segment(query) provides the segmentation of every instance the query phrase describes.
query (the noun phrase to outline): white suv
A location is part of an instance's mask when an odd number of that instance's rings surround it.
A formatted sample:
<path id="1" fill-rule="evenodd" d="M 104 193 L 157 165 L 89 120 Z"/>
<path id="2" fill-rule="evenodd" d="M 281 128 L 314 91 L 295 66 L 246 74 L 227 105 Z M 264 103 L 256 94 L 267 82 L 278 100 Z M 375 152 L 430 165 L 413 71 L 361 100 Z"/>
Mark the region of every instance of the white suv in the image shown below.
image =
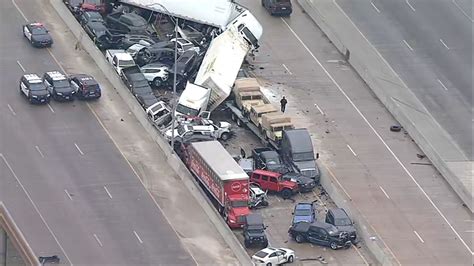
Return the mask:
<path id="1" fill-rule="evenodd" d="M 213 138 L 224 140 L 224 141 L 229 139 L 231 135 L 230 127 L 231 127 L 230 123 L 226 122 L 219 122 L 217 126 L 209 120 L 211 122 L 206 125 L 196 125 L 188 123 L 184 123 L 179 125 L 178 127 L 174 129 L 174 138 L 182 138 L 188 135 L 198 134 L 210 136 L 215 137 Z M 168 129 L 165 133 L 166 137 L 170 142 L 172 138 L 172 129 Z"/>

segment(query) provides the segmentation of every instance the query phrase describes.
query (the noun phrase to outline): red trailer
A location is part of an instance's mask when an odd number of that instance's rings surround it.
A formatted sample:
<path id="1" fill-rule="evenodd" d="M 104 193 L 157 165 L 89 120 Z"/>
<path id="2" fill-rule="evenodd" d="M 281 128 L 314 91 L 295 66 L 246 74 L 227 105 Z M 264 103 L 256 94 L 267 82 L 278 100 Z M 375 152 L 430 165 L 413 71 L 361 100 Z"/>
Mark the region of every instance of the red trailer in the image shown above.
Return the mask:
<path id="1" fill-rule="evenodd" d="M 250 212 L 248 207 L 249 195 L 249 177 L 218 141 L 205 141 L 203 142 L 195 142 L 188 144 L 185 150 L 185 161 L 190 171 L 194 174 L 213 197 L 219 206 L 219 211 L 223 216 L 227 223 L 232 228 L 238 228 L 242 226 L 246 217 Z"/>

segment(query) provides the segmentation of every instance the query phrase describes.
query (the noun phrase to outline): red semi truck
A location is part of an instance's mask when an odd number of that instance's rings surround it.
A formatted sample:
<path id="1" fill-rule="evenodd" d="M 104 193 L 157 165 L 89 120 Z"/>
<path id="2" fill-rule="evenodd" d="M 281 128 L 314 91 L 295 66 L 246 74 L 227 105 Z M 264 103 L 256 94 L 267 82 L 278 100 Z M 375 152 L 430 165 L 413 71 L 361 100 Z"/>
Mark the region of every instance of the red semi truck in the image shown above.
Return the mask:
<path id="1" fill-rule="evenodd" d="M 218 141 L 205 141 L 203 142 L 194 142 L 187 145 L 184 151 L 184 160 L 190 170 L 199 180 L 217 203 L 219 211 L 231 228 L 238 228 L 243 226 L 246 215 L 251 214 L 248 206 L 249 198 L 249 177 L 236 162 Z"/>

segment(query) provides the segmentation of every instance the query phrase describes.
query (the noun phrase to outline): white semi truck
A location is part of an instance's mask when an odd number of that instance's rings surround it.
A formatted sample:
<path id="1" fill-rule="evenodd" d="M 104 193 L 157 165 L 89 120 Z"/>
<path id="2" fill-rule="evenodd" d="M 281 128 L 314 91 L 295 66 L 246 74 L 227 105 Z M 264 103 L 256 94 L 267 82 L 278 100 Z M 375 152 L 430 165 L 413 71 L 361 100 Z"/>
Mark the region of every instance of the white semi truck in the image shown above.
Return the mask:
<path id="1" fill-rule="evenodd" d="M 212 111 L 218 106 L 230 95 L 232 88 L 242 64 L 251 47 L 238 32 L 235 27 L 230 27 L 220 35 L 213 39 L 203 60 L 194 82 L 188 84 L 180 97 L 178 102 L 177 113 L 187 115 L 198 115 L 204 111 Z"/>

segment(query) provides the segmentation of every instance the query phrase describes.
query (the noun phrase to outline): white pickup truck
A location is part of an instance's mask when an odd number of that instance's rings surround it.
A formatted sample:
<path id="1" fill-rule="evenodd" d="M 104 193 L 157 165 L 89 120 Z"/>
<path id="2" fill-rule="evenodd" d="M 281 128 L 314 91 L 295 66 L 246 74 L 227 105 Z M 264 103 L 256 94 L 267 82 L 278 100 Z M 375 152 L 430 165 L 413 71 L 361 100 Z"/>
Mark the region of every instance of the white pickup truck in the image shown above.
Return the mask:
<path id="1" fill-rule="evenodd" d="M 106 58 L 112 65 L 117 73 L 121 76 L 122 76 L 122 69 L 124 68 L 131 67 L 136 65 L 131 55 L 123 50 L 114 49 L 108 50 L 106 50 Z"/>

